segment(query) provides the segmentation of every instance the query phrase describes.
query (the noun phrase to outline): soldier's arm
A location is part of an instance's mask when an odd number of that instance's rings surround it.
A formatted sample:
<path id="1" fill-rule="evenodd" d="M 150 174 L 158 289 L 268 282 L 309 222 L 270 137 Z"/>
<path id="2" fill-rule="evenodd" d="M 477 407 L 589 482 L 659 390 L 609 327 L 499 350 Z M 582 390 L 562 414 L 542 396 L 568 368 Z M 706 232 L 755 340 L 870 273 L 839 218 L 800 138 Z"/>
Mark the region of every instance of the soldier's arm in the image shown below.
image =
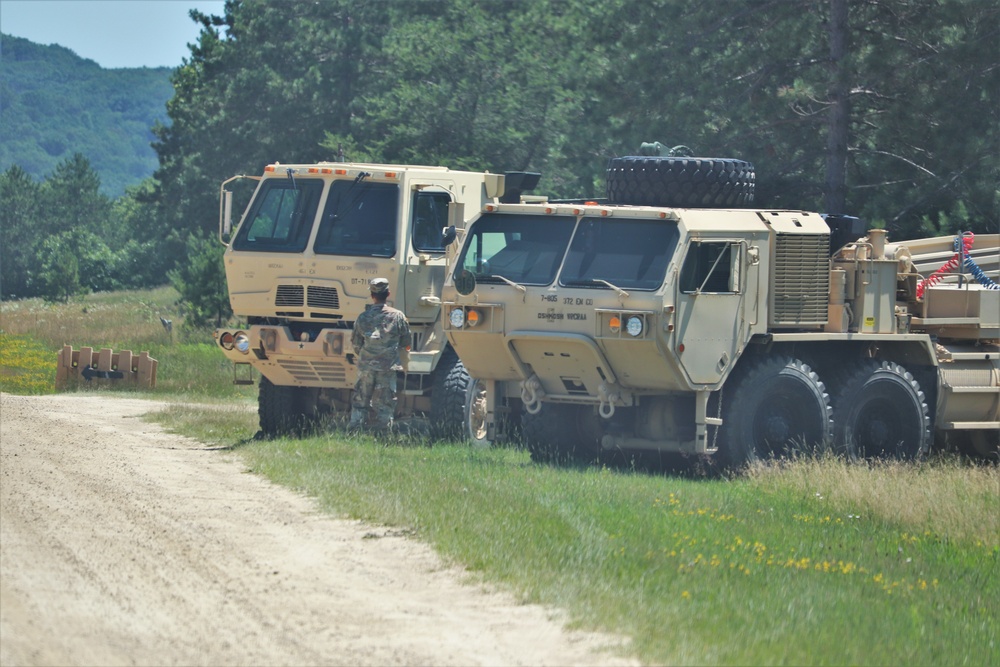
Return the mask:
<path id="1" fill-rule="evenodd" d="M 353 330 L 352 335 L 351 341 L 355 351 L 359 353 L 363 347 L 365 338 L 357 322 L 356 322 Z"/>
<path id="2" fill-rule="evenodd" d="M 402 314 L 399 318 L 399 348 L 409 350 L 412 345 L 412 336 L 408 322 Z"/>

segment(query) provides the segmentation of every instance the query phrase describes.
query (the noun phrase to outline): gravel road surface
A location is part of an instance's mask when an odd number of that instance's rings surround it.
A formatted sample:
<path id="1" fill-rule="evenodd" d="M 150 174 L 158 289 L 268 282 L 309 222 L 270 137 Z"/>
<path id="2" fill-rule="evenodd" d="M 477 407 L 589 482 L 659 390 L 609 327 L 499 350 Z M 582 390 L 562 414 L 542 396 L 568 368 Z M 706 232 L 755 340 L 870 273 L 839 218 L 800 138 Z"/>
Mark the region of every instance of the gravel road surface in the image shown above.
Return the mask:
<path id="1" fill-rule="evenodd" d="M 463 582 L 462 571 L 444 564 L 427 546 L 385 528 L 321 515 L 312 501 L 246 472 L 234 455 L 164 431 L 139 417 L 160 407 L 156 402 L 116 397 L 69 395 L 26 397 L 1 394 L 0 399 L 0 665 L 38 665 L 636 665 L 613 654 L 619 639 L 565 630 L 559 613 Z"/>

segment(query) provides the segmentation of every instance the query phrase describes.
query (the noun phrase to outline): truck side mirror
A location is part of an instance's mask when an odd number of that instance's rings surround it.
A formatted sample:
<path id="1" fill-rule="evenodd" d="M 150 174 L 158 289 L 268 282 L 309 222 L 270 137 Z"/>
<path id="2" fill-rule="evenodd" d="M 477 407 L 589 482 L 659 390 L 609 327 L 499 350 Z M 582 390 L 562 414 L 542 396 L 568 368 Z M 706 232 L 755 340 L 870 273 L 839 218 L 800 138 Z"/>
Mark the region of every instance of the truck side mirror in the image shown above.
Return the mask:
<path id="1" fill-rule="evenodd" d="M 457 228 L 453 225 L 443 229 L 442 232 L 441 247 L 447 247 L 455 241 L 457 236 Z"/>
<path id="2" fill-rule="evenodd" d="M 224 206 L 222 226 L 223 235 L 227 236 L 231 233 L 232 227 L 232 215 L 233 193 L 232 191 L 224 191 Z"/>

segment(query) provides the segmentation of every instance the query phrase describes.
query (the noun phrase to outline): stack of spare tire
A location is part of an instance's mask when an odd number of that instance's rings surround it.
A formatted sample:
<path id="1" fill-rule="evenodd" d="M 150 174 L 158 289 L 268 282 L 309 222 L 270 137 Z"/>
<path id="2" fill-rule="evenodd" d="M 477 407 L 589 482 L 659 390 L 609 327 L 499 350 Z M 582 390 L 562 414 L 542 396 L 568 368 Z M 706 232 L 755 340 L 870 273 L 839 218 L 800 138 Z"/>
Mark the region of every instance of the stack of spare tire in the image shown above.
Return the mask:
<path id="1" fill-rule="evenodd" d="M 690 208 L 727 208 L 747 206 L 753 202 L 755 173 L 752 163 L 734 159 L 686 157 L 627 156 L 610 159 L 607 171 L 607 191 L 608 203 L 633 205 Z"/>

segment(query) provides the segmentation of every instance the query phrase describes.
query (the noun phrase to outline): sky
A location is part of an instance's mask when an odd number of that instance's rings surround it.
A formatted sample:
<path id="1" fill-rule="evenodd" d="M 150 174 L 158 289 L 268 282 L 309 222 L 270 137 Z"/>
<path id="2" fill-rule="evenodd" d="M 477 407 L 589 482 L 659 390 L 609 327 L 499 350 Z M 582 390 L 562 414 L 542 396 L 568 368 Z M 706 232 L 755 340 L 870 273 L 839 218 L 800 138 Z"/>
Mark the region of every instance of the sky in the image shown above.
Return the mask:
<path id="1" fill-rule="evenodd" d="M 188 17 L 189 9 L 197 9 L 206 14 L 223 15 L 224 0 L 0 0 L 0 32 L 44 45 L 57 44 L 71 50 L 81 57 L 92 60 L 104 68 L 177 67 L 190 53 L 187 45 L 196 41 L 201 27 Z"/>

